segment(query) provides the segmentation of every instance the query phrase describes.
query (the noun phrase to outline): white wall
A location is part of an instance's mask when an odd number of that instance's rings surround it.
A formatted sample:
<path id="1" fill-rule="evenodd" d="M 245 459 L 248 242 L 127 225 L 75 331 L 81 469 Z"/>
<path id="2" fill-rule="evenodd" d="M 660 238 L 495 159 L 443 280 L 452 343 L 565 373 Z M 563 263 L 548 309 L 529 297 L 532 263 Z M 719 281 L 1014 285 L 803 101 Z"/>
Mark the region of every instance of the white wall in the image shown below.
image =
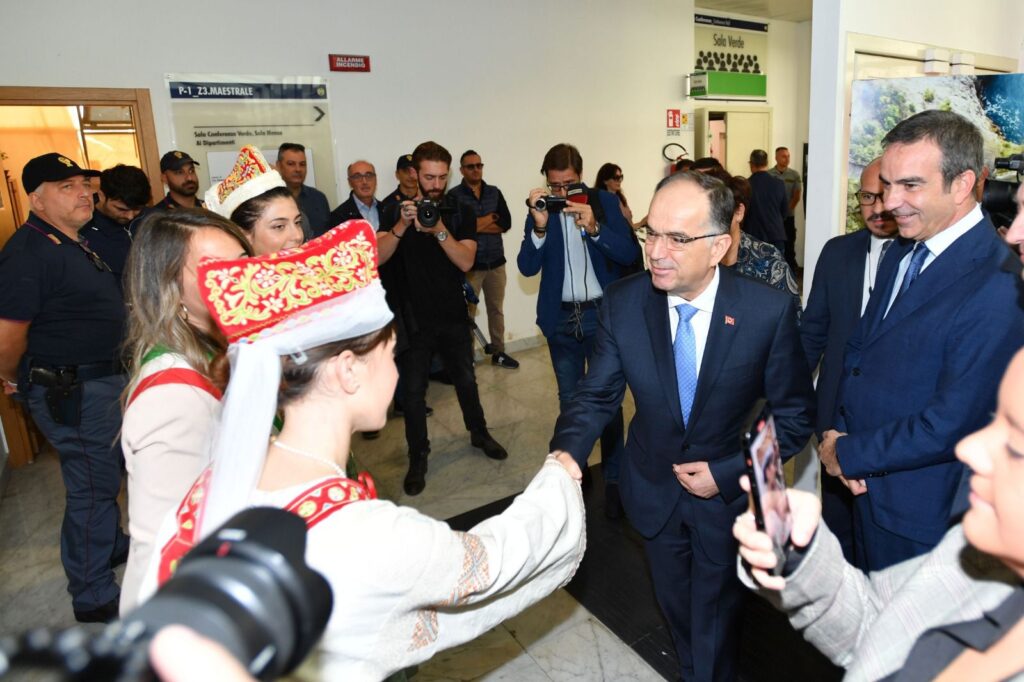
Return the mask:
<path id="1" fill-rule="evenodd" d="M 9 28 L 0 44 L 0 85 L 142 87 L 151 89 L 161 152 L 171 148 L 170 108 L 163 81 L 164 72 L 328 76 L 337 176 L 343 182 L 346 163 L 364 156 L 377 164 L 381 195 L 393 189 L 393 160 L 427 138 L 437 140 L 456 156 L 470 146 L 483 154 L 486 179 L 503 189 L 513 213 L 514 227 L 506 238 L 506 252 L 514 266 L 525 216 L 524 197 L 543 180 L 538 172 L 544 152 L 555 142 L 570 141 L 582 149 L 585 179 L 590 183 L 602 162 L 613 161 L 625 168 L 625 192 L 642 217 L 655 182 L 663 176 L 664 109 L 686 108 L 682 98 L 683 76 L 693 65 L 693 0 L 650 0 L 639 4 L 607 0 L 559 2 L 533 0 L 499 3 L 452 0 L 442 3 L 407 0 L 312 0 L 290 3 L 261 0 L 232 5 L 184 0 L 169 4 L 106 0 L 90 3 L 55 0 L 42 7 L 24 3 L 4 3 L 3 25 Z M 506 307 L 507 332 L 514 338 L 534 337 L 536 282 L 510 276 Z M 329 74 L 326 56 L 330 53 L 370 54 L 373 71 L 368 74 Z"/>
<path id="2" fill-rule="evenodd" d="M 1021 54 L 1024 5 L 1020 0 L 984 0 L 967 7 L 960 0 L 814 0 L 810 88 L 810 109 L 811 113 L 809 166 L 813 169 L 811 178 L 815 185 L 808 200 L 808 226 L 805 253 L 805 297 L 812 276 L 814 263 L 825 242 L 842 231 L 839 212 L 845 190 L 839 182 L 847 159 L 841 157 L 843 147 L 846 58 L 848 34 L 855 33 L 972 52 L 1018 59 Z"/>
<path id="3" fill-rule="evenodd" d="M 767 81 L 767 102 L 751 106 L 768 106 L 772 108 L 772 139 L 768 148 L 770 165 L 774 166 L 773 151 L 776 146 L 787 146 L 791 152 L 791 167 L 803 174 L 802 146 L 808 139 L 808 98 L 810 78 L 811 26 L 810 22 L 799 23 L 766 19 L 762 17 L 733 13 L 726 14 L 708 10 L 702 7 L 698 12 L 712 16 L 724 16 L 768 24 L 768 45 L 766 65 Z M 797 206 L 797 249 L 798 261 L 802 261 L 803 223 L 803 203 Z M 733 174 L 749 175 L 749 168 L 729 168 Z M 697 101 L 694 106 L 715 106 Z M 741 103 L 730 102 L 729 107 L 743 106 Z"/>

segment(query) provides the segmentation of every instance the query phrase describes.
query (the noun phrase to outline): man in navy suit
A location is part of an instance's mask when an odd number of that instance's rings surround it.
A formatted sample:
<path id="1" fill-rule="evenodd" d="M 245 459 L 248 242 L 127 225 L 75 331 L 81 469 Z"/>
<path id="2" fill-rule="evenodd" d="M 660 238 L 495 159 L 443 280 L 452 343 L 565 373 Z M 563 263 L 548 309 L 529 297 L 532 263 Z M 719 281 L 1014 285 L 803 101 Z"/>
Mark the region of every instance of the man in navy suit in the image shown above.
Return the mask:
<path id="1" fill-rule="evenodd" d="M 964 468 L 953 456 L 958 440 L 985 425 L 994 407 L 998 383 L 1012 355 L 1024 342 L 1024 312 L 1017 304 L 1020 263 L 1014 259 L 977 203 L 973 192 L 982 164 L 982 136 L 973 124 L 955 113 L 929 110 L 902 121 L 885 136 L 881 170 L 885 209 L 894 215 L 903 243 L 894 245 L 883 261 L 867 308 L 846 349 L 835 430 L 826 431 L 818 453 L 829 474 L 838 477 L 856 496 L 854 514 L 858 565 L 865 570 L 877 570 L 924 553 L 934 547 L 947 529 Z"/>
<path id="2" fill-rule="evenodd" d="M 782 453 L 786 458 L 800 451 L 814 429 L 814 397 L 810 374 L 797 331 L 794 297 L 718 265 L 729 249 L 733 199 L 729 188 L 717 178 L 691 171 L 671 175 L 660 182 L 650 207 L 645 248 L 651 269 L 609 285 L 601 309 L 595 350 L 590 367 L 558 419 L 551 450 L 570 452 L 582 468 L 600 431 L 620 405 L 628 384 L 637 408 L 629 429 L 620 475 L 620 493 L 627 516 L 643 537 L 658 603 L 669 624 L 684 680 L 730 680 L 736 678 L 737 630 L 742 592 L 736 577 L 732 524 L 748 503 L 738 484 L 745 467 L 741 435 L 760 399 L 766 398 L 774 411 Z"/>
<path id="3" fill-rule="evenodd" d="M 597 332 L 598 312 L 606 287 L 621 276 L 623 269 L 636 261 L 639 251 L 631 235 L 631 228 L 621 212 L 618 198 L 610 192 L 582 187 L 582 157 L 575 146 L 561 142 L 547 151 L 540 171 L 546 176 L 547 188 L 532 189 L 526 202 L 529 209 L 517 262 L 520 272 L 527 277 L 541 274 L 537 306 L 537 323 L 546 338 L 557 383 L 560 405 L 563 409 L 591 359 Z M 620 410 L 609 422 L 601 437 L 602 467 L 605 483 L 606 515 L 617 519 L 622 513 L 617 482 L 623 444 L 623 418 Z M 538 200 L 549 193 L 565 199 L 570 189 L 582 191 L 561 211 L 537 210 Z"/>
<path id="4" fill-rule="evenodd" d="M 882 209 L 881 160 L 880 156 L 862 170 L 857 196 L 865 229 L 831 239 L 825 245 L 817 261 L 813 283 L 800 327 L 801 340 L 812 372 L 818 368 L 817 397 L 817 432 L 819 436 L 835 425 L 833 418 L 838 390 L 843 368 L 843 356 L 846 344 L 860 320 L 876 282 L 878 267 L 886 251 L 891 247 L 898 228 L 891 215 Z M 847 561 L 854 562 L 853 495 L 837 478 L 826 475 L 822 479 L 822 517 L 839 540 Z"/>

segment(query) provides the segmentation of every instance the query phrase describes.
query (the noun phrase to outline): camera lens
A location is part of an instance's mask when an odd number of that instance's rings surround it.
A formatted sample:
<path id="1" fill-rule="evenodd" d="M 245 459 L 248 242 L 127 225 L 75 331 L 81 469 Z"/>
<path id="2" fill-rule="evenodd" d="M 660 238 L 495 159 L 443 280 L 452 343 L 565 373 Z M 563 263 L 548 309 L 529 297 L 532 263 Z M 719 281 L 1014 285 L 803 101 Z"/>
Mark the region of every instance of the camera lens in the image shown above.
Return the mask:
<path id="1" fill-rule="evenodd" d="M 417 217 L 422 226 L 429 228 L 433 227 L 438 223 L 440 216 L 438 206 L 433 202 L 426 200 L 419 203 L 417 210 Z"/>

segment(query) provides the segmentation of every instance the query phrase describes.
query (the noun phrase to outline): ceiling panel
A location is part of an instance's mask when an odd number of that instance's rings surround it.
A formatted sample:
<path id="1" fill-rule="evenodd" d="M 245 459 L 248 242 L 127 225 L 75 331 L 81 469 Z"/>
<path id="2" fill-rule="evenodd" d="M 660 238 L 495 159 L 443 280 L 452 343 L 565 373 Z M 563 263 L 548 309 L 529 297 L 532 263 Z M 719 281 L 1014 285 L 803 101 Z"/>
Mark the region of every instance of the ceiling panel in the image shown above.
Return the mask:
<path id="1" fill-rule="evenodd" d="M 800 22 L 811 20 L 813 0 L 696 0 L 695 4 L 698 9 L 713 10 L 717 12 L 743 14 L 761 18 Z"/>

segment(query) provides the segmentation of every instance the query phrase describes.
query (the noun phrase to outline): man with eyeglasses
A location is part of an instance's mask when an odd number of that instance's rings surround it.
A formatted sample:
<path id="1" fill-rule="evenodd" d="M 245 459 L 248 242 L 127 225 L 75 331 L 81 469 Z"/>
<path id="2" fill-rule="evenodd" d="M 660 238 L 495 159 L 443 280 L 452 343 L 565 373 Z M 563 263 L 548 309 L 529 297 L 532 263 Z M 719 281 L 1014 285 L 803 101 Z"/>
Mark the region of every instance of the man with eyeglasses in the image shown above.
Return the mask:
<path id="1" fill-rule="evenodd" d="M 472 209 L 446 194 L 452 156 L 445 148 L 432 141 L 420 144 L 411 155 L 421 196 L 437 205 L 439 215 L 436 224 L 424 225 L 419 216 L 416 201 L 392 202 L 383 212 L 381 229 L 378 233 L 379 262 L 390 270 L 389 279 L 381 278 L 394 314 L 397 332 L 396 359 L 402 383 L 405 430 L 410 465 L 402 486 L 406 495 L 419 495 L 424 489 L 430 448 L 425 400 L 432 358 L 438 353 L 454 386 L 471 444 L 493 460 L 505 460 L 508 452 L 489 434 L 475 376 L 471 328 L 463 289 L 464 273 L 471 269 L 476 257 L 476 217 Z"/>
<path id="2" fill-rule="evenodd" d="M 320 236 L 336 224 L 329 221 L 330 209 L 326 195 L 317 189 L 304 184 L 308 173 L 306 149 L 302 144 L 287 142 L 280 144 L 275 166 L 294 197 L 304 217 L 302 223 L 306 239 Z"/>
<path id="3" fill-rule="evenodd" d="M 883 187 L 880 179 L 881 157 L 866 165 L 861 173 L 859 190 L 855 193 L 865 229 L 833 238 L 827 242 L 817 260 L 813 281 L 800 329 L 802 342 L 811 371 L 819 370 L 816 388 L 818 412 L 816 432 L 819 436 L 834 425 L 833 418 L 843 365 L 844 350 L 866 307 L 877 280 L 879 265 L 898 232 L 897 224 L 883 206 Z M 852 564 L 855 560 L 853 525 L 853 495 L 837 478 L 825 474 L 823 469 L 821 490 L 823 519 L 839 540 L 845 557 Z"/>
<path id="4" fill-rule="evenodd" d="M 517 259 L 520 272 L 527 277 L 541 275 L 537 304 L 537 324 L 546 338 L 557 383 L 560 408 L 565 409 L 578 382 L 584 374 L 594 352 L 599 308 L 606 288 L 637 260 L 639 252 L 632 236 L 632 229 L 622 214 L 617 197 L 610 192 L 582 187 L 582 157 L 575 146 L 561 142 L 547 151 L 540 172 L 546 176 L 547 188 L 535 188 L 529 193 L 525 233 Z M 611 519 L 622 516 L 618 485 L 618 472 L 623 444 L 623 418 L 620 408 L 610 419 L 601 436 L 602 470 L 605 481 L 605 512 Z M 538 210 L 537 201 L 548 194 L 565 199 L 571 187 L 577 195 L 560 211 Z"/>
<path id="5" fill-rule="evenodd" d="M 800 452 L 814 429 L 814 390 L 799 339 L 794 297 L 720 265 L 731 244 L 730 227 L 734 211 L 733 193 L 719 178 L 686 170 L 661 180 L 650 205 L 645 245 L 650 270 L 609 285 L 601 307 L 595 351 L 589 368 L 557 420 L 550 450 L 570 453 L 583 469 L 597 433 L 620 406 L 628 386 L 637 408 L 629 428 L 619 485 L 627 517 L 643 538 L 656 597 L 670 628 L 683 680 L 734 680 L 737 674 L 738 632 L 743 593 L 735 568 L 736 543 L 731 531 L 735 518 L 747 508 L 747 499 L 738 482 L 746 467 L 740 437 L 756 404 L 766 399 L 774 413 L 781 452 L 786 459 Z"/>
<path id="6" fill-rule="evenodd" d="M 944 535 L 952 519 L 965 510 L 967 494 L 963 465 L 954 458 L 954 447 L 963 436 L 980 428 L 991 418 L 1000 379 L 1013 354 L 1024 342 L 1024 313 L 1018 303 L 1020 266 L 980 209 L 974 193 L 983 158 L 983 136 L 973 123 L 956 113 L 928 109 L 901 122 L 884 136 L 880 173 L 884 209 L 893 215 L 901 238 L 890 247 L 877 272 L 868 305 L 846 346 L 834 421 L 819 445 L 819 456 L 826 469 L 854 494 L 855 565 L 866 571 L 876 571 L 930 551 Z"/>
<path id="7" fill-rule="evenodd" d="M 81 240 L 80 231 L 93 217 L 93 178 L 101 174 L 55 152 L 31 159 L 23 169 L 22 180 L 31 208 L 27 221 L 14 233 L 0 252 L 0 375 L 7 394 L 19 393 L 37 426 L 59 455 L 66 500 L 61 536 L 61 555 L 76 620 L 83 622 L 107 621 L 118 617 L 119 590 L 112 568 L 127 560 L 129 540 L 121 528 L 117 497 L 120 489 L 122 458 L 118 434 L 121 424 L 120 394 L 126 388 L 120 351 L 126 314 L 119 283 L 112 270 Z"/>
<path id="8" fill-rule="evenodd" d="M 330 215 L 329 226 L 336 226 L 348 220 L 359 219 L 365 219 L 373 226 L 375 231 L 379 231 L 381 227 L 380 214 L 380 205 L 375 196 L 377 185 L 377 178 L 374 166 L 366 160 L 359 160 L 349 165 L 347 169 L 347 178 L 351 190 L 349 198 L 333 210 Z"/>
<path id="9" fill-rule="evenodd" d="M 519 363 L 505 352 L 504 335 L 505 331 L 503 306 L 506 284 L 506 261 L 503 243 L 503 234 L 511 228 L 511 215 L 501 191 L 483 180 L 483 163 L 479 154 L 473 150 L 468 150 L 460 157 L 460 171 L 464 180 L 449 193 L 472 208 L 477 218 L 477 253 L 473 267 L 467 274 L 467 279 L 478 297 L 482 290 L 487 310 L 490 343 L 484 351 L 492 356 L 492 364 L 509 369 L 519 368 Z M 469 316 L 476 317 L 476 305 L 470 305 Z"/>

